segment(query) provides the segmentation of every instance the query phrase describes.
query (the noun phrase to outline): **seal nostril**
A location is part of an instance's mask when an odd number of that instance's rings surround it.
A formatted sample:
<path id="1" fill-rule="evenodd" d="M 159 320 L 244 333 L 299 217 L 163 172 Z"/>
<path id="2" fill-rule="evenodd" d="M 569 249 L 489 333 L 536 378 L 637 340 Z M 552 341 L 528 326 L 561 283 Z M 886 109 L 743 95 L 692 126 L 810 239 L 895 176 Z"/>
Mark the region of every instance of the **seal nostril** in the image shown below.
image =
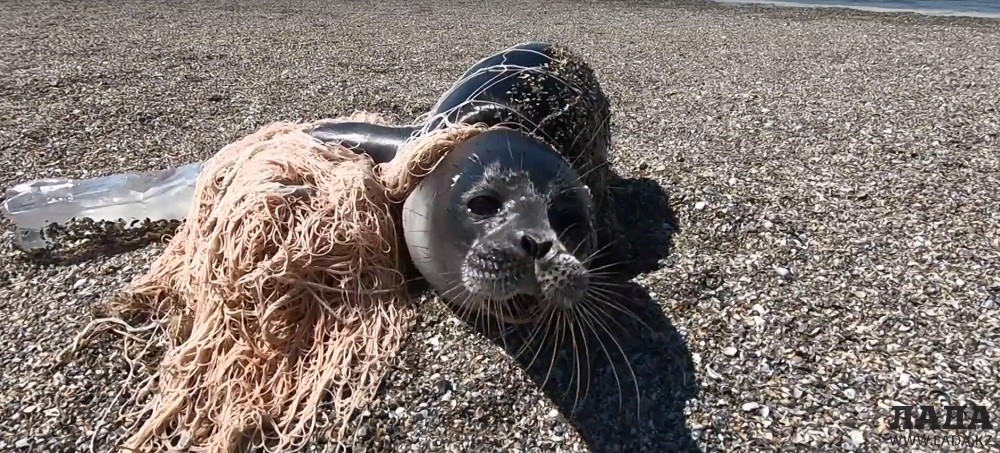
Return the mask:
<path id="1" fill-rule="evenodd" d="M 521 246 L 524 251 L 531 257 L 535 257 L 537 253 L 538 244 L 533 238 L 526 234 L 521 236 Z"/>
<path id="2" fill-rule="evenodd" d="M 553 245 L 552 241 L 544 241 L 537 244 L 536 258 L 541 258 L 547 255 Z"/>
<path id="3" fill-rule="evenodd" d="M 552 241 L 544 241 L 540 242 L 527 234 L 522 235 L 520 240 L 522 249 L 530 256 L 536 259 L 544 257 L 551 249 L 553 244 Z"/>

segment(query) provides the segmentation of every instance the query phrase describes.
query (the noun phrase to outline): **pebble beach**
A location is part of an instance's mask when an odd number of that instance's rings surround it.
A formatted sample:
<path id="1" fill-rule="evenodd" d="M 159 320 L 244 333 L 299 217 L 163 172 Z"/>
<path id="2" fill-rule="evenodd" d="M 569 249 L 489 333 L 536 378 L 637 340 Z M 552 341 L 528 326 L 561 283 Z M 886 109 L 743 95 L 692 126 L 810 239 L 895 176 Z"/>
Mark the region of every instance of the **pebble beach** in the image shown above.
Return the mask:
<path id="1" fill-rule="evenodd" d="M 223 146 L 274 121 L 315 120 L 367 109 L 403 123 L 428 110 L 444 90 L 479 58 L 530 39 L 558 42 L 585 56 L 612 102 L 613 168 L 628 183 L 619 188 L 621 218 L 633 228 L 628 239 L 644 249 L 622 293 L 645 326 L 623 318 L 611 354 L 596 353 L 585 394 L 565 379 L 574 371 L 530 368 L 505 345 L 431 299 L 373 405 L 356 422 L 352 451 L 445 452 L 501 451 L 620 452 L 842 451 L 939 452 L 948 436 L 984 440 L 960 451 L 1000 451 L 998 430 L 911 431 L 892 429 L 893 406 L 983 405 L 998 429 L 1000 419 L 1000 19 L 696 2 L 549 1 L 545 2 L 347 2 L 133 1 L 77 2 L 0 0 L 0 188 L 44 177 L 82 178 L 174 167 L 206 159 Z M 129 370 L 114 339 L 95 342 L 56 367 L 62 352 L 94 317 L 94 309 L 148 269 L 164 244 L 140 242 L 58 262 L 32 260 L 14 247 L 12 226 L 3 219 L 0 248 L 0 451 L 64 452 L 109 451 L 108 436 L 117 428 L 98 425 Z M 919 433 L 924 444 L 901 444 Z M 318 439 L 312 450 L 331 449 Z"/>

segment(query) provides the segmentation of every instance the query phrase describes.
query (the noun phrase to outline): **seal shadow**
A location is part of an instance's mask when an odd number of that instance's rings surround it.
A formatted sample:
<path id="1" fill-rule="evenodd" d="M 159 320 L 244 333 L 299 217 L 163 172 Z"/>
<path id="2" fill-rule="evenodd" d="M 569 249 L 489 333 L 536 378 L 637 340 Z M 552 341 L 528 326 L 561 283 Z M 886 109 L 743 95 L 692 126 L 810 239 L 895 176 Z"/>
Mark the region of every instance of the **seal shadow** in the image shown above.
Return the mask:
<path id="1" fill-rule="evenodd" d="M 625 179 L 615 176 L 612 185 L 612 196 L 623 239 L 628 241 L 628 258 L 615 269 L 613 278 L 603 286 L 600 299 L 576 327 L 560 326 L 542 328 L 508 325 L 500 333 L 495 319 L 465 320 L 471 327 L 506 352 L 558 408 L 564 418 L 584 439 L 592 452 L 650 452 L 701 451 L 686 424 L 685 403 L 696 396 L 699 389 L 690 352 L 683 338 L 666 317 L 662 308 L 646 289 L 630 280 L 641 274 L 652 271 L 670 254 L 673 234 L 679 231 L 679 226 L 665 189 L 652 179 Z M 619 308 L 607 305 L 614 302 Z"/>

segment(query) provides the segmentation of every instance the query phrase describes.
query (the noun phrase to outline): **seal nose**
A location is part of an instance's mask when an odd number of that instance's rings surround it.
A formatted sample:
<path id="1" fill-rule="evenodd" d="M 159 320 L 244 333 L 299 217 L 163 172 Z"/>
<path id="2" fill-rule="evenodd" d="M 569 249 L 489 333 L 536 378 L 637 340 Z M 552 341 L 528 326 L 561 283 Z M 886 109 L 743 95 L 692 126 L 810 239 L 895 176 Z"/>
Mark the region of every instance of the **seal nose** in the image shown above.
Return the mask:
<path id="1" fill-rule="evenodd" d="M 523 234 L 520 241 L 522 249 L 530 256 L 535 259 L 539 259 L 545 256 L 550 250 L 553 244 L 551 240 L 539 241 L 529 234 Z"/>

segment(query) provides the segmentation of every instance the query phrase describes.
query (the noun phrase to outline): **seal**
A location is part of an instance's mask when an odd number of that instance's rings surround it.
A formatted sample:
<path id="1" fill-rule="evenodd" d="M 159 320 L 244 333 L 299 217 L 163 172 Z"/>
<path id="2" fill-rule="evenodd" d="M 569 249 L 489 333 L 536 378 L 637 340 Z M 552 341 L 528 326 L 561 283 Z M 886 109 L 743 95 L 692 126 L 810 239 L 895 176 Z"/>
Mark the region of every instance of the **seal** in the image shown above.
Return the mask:
<path id="1" fill-rule="evenodd" d="M 499 304 L 525 298 L 539 302 L 539 307 L 568 309 L 587 296 L 600 244 L 609 244 L 618 230 L 609 193 L 610 104 L 591 68 L 579 57 L 564 47 L 542 42 L 520 43 L 482 59 L 464 73 L 425 115 L 408 125 L 390 126 L 354 122 L 322 124 L 309 132 L 323 142 L 337 142 L 370 156 L 376 164 L 389 162 L 408 140 L 454 124 L 484 124 L 490 128 L 449 153 L 404 202 L 403 230 L 413 264 L 441 297 L 463 308 L 498 313 Z"/>

